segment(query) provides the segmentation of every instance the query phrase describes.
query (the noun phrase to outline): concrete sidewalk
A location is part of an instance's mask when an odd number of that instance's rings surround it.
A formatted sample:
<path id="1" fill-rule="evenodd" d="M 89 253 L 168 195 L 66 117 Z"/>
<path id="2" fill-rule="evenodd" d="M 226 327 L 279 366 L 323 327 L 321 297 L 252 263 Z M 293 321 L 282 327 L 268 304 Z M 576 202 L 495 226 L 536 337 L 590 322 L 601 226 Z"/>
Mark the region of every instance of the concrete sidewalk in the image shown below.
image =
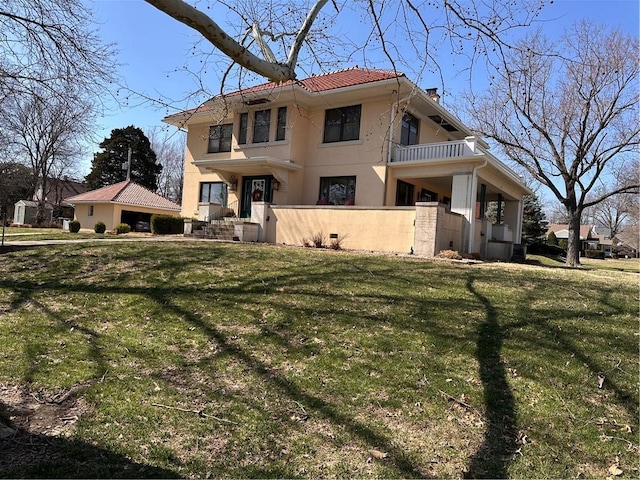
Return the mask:
<path id="1" fill-rule="evenodd" d="M 186 242 L 184 241 L 195 242 L 210 241 L 217 242 L 218 240 L 205 239 L 201 238 L 179 236 L 150 236 L 122 238 L 97 238 L 83 239 L 31 240 L 9 241 L 5 239 L 4 246 L 0 246 L 0 254 L 16 250 L 42 246 L 53 245 L 92 243 L 153 242 Z"/>

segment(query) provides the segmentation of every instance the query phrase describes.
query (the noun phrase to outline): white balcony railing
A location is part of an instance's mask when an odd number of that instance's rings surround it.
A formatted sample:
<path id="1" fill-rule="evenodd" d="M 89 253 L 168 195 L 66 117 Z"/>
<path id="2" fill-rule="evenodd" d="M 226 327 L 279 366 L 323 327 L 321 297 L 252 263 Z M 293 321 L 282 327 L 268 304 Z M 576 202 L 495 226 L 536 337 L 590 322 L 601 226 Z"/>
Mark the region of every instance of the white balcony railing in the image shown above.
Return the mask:
<path id="1" fill-rule="evenodd" d="M 403 162 L 440 159 L 465 157 L 472 156 L 484 153 L 477 144 L 475 137 L 467 137 L 464 140 L 426 144 L 422 144 L 407 146 L 396 146 L 393 162 Z"/>

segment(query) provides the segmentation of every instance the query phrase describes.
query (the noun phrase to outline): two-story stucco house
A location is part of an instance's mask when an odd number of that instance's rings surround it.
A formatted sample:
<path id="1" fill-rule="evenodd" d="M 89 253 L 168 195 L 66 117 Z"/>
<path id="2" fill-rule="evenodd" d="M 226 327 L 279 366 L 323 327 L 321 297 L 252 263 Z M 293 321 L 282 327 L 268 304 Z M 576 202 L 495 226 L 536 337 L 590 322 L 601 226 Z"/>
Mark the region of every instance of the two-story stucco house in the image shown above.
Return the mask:
<path id="1" fill-rule="evenodd" d="M 268 83 L 215 97 L 197 109 L 168 116 L 163 121 L 188 130 L 182 210 L 182 216 L 209 219 L 224 207 L 233 210 L 238 217 L 258 224 L 260 241 L 300 245 L 304 239 L 320 233 L 329 238 L 339 238 L 344 248 L 407 252 L 430 256 L 448 248 L 464 253 L 476 252 L 487 258 L 510 259 L 514 243 L 520 243 L 522 219 L 522 196 L 530 191 L 511 170 L 487 151 L 487 145 L 440 104 L 435 89 L 424 92 L 401 73 L 357 67 L 282 84 Z M 484 215 L 488 201 L 500 203 L 498 224 L 493 225 Z"/>

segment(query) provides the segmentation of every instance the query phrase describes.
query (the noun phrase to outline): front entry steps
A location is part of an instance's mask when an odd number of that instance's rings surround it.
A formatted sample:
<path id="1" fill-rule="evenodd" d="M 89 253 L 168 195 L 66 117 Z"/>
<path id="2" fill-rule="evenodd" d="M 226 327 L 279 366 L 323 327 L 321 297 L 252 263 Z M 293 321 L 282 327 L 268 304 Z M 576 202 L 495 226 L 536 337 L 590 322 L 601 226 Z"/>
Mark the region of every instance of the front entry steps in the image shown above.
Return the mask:
<path id="1" fill-rule="evenodd" d="M 258 224 L 249 222 L 242 221 L 236 218 L 224 218 L 224 219 L 213 221 L 202 226 L 202 229 L 194 229 L 192 232 L 193 236 L 204 238 L 228 241 L 251 242 L 258 242 Z"/>

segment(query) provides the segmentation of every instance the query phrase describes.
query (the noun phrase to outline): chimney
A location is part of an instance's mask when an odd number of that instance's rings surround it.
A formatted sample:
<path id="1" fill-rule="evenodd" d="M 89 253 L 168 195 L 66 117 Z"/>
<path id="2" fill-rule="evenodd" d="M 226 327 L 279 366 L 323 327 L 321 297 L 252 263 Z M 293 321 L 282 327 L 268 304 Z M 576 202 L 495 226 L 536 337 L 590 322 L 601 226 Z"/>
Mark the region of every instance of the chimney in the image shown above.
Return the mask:
<path id="1" fill-rule="evenodd" d="M 427 96 L 437 103 L 439 103 L 440 96 L 438 95 L 437 91 L 437 87 L 433 87 L 435 88 L 428 88 L 426 91 Z"/>

